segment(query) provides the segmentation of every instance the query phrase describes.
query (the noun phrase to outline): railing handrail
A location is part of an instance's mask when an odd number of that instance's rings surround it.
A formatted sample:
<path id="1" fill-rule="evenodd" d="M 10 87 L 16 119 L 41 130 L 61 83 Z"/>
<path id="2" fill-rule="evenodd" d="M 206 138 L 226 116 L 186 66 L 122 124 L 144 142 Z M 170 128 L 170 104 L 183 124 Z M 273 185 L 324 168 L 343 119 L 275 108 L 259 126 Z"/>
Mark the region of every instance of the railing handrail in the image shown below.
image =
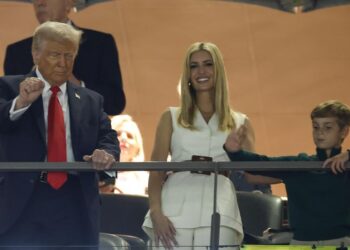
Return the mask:
<path id="1" fill-rule="evenodd" d="M 233 162 L 206 162 L 202 161 L 166 162 L 117 162 L 108 170 L 117 171 L 161 171 L 159 170 L 168 171 L 187 171 L 194 170 L 196 171 L 225 170 L 263 171 L 306 171 L 329 170 L 329 168 L 322 168 L 323 162 L 319 161 L 255 161 Z M 10 172 L 23 171 L 27 172 L 48 170 L 59 171 L 102 171 L 93 169 L 91 163 L 83 162 L 60 162 L 56 163 L 52 162 L 0 162 L 0 172 Z M 350 163 L 346 162 L 346 170 L 350 170 Z"/>

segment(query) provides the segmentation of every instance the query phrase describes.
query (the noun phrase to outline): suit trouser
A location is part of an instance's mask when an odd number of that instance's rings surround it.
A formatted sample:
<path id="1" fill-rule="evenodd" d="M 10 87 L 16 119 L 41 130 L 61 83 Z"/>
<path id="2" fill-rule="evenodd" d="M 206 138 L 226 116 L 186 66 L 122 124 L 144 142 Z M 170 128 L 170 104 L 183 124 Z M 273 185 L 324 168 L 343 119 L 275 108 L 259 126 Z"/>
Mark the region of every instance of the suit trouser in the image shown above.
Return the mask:
<path id="1" fill-rule="evenodd" d="M 85 203 L 83 199 L 83 195 L 78 177 L 70 175 L 68 175 L 68 179 L 64 185 L 58 190 L 54 190 L 49 184 L 38 181 L 34 189 L 32 196 L 22 214 L 14 225 L 4 234 L 0 236 L 0 250 L 9 249 L 51 249 L 95 249 L 97 248 L 81 247 L 77 246 L 97 246 L 98 242 L 90 237 L 86 237 L 89 233 L 89 226 L 87 222 Z"/>

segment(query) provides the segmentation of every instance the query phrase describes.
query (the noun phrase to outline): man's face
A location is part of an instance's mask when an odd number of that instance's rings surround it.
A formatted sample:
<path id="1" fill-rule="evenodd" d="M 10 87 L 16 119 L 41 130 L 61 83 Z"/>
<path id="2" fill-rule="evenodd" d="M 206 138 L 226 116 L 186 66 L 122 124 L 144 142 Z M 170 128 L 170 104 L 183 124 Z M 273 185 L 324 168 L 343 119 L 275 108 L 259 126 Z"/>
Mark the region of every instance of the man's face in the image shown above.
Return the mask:
<path id="1" fill-rule="evenodd" d="M 73 0 L 33 0 L 33 5 L 34 9 L 37 19 L 40 24 L 45 22 L 48 21 L 67 22 L 68 20 L 68 15 L 70 11 L 73 6 Z"/>
<path id="2" fill-rule="evenodd" d="M 313 130 L 313 136 L 314 142 L 317 147 L 322 149 L 329 150 L 335 147 L 336 148 L 340 147 L 344 138 L 345 138 L 348 132 L 347 128 L 340 129 L 340 128 L 337 122 L 337 118 L 333 117 L 325 117 L 323 118 L 315 118 L 312 120 Z"/>
<path id="3" fill-rule="evenodd" d="M 48 81 L 51 86 L 58 85 L 58 86 L 66 82 L 72 73 L 74 61 L 77 52 L 77 48 L 75 47 L 73 43 L 67 42 L 59 42 L 47 40 L 42 42 L 39 49 L 33 51 L 33 59 L 44 79 Z"/>

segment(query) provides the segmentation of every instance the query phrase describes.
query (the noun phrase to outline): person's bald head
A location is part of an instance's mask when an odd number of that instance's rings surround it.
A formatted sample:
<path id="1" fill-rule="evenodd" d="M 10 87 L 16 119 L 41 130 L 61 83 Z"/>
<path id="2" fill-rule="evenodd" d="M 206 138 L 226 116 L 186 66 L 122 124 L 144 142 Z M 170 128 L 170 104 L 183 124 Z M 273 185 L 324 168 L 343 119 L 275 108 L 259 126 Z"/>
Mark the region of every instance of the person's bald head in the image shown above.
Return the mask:
<path id="1" fill-rule="evenodd" d="M 74 5 L 75 0 L 33 0 L 33 5 L 36 16 L 37 19 L 40 24 L 45 22 L 48 21 L 67 22 L 68 20 L 68 16 L 70 12 Z"/>

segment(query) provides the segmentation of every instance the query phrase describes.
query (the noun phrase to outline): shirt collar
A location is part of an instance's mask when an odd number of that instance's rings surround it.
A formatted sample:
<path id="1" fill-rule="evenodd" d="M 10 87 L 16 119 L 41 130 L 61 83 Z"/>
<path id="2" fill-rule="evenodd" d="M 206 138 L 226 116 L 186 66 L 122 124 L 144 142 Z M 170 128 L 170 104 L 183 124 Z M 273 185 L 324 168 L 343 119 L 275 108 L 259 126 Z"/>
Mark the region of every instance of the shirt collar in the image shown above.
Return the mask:
<path id="1" fill-rule="evenodd" d="M 319 160 L 323 161 L 327 159 L 328 158 L 326 152 L 326 150 L 318 148 L 316 148 L 317 156 Z M 341 151 L 341 147 L 339 148 L 332 148 L 330 157 L 332 157 L 340 153 Z"/>

